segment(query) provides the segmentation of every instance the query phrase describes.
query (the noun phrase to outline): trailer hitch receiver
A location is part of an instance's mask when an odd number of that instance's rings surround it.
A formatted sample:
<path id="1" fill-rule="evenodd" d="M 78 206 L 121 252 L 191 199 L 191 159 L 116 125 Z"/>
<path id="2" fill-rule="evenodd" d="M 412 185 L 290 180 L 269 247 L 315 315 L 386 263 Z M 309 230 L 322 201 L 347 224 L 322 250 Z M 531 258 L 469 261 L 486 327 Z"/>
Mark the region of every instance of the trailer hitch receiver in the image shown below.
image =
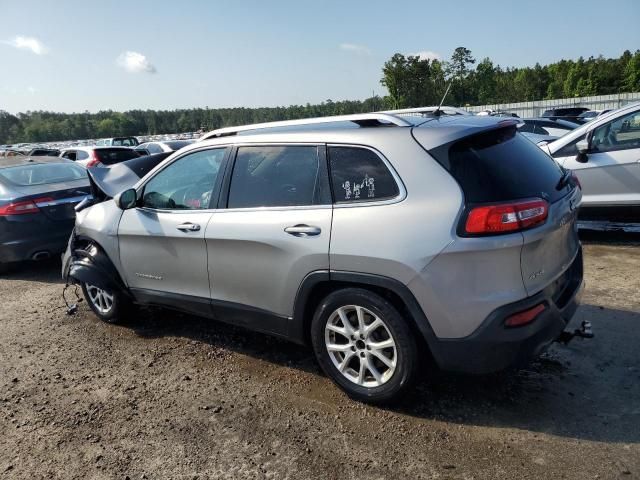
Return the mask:
<path id="1" fill-rule="evenodd" d="M 556 342 L 562 343 L 566 345 L 572 340 L 576 337 L 590 339 L 594 337 L 592 329 L 591 322 L 584 320 L 581 324 L 581 328 L 575 329 L 573 332 L 568 330 L 563 331 L 557 339 Z"/>

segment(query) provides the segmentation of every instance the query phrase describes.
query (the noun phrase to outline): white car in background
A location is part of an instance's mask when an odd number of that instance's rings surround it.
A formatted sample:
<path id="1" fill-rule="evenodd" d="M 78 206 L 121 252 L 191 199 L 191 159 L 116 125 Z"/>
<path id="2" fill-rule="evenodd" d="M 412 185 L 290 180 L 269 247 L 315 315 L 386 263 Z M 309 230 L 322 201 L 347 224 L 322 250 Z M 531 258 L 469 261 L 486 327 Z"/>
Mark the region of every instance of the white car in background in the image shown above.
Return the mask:
<path id="1" fill-rule="evenodd" d="M 134 150 L 141 155 L 147 155 L 166 152 L 173 152 L 193 143 L 194 143 L 194 140 L 172 140 L 168 141 L 152 141 L 143 143 L 137 146 Z"/>
<path id="2" fill-rule="evenodd" d="M 141 156 L 134 149 L 126 147 L 71 147 L 61 150 L 59 157 L 75 161 L 78 164 L 86 168 L 95 167 L 102 167 L 106 165 L 110 165 L 135 158 Z"/>
<path id="3" fill-rule="evenodd" d="M 640 103 L 635 103 L 602 115 L 556 140 L 539 146 L 564 167 L 573 170 L 581 183 L 583 191 L 581 214 L 582 225 L 600 228 L 603 222 L 620 222 L 631 225 L 628 229 L 640 229 Z"/>
<path id="4" fill-rule="evenodd" d="M 582 113 L 578 118 L 579 121 L 587 122 L 591 121 L 600 116 L 611 111 L 611 109 L 606 109 L 602 110 L 592 110 Z"/>

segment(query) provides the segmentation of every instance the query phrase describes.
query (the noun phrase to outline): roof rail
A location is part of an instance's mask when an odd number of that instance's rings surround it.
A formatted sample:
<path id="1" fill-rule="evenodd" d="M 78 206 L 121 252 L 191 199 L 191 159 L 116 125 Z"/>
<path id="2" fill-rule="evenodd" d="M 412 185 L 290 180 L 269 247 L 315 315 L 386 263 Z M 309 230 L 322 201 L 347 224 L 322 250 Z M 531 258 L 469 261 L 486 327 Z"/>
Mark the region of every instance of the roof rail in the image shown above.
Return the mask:
<path id="1" fill-rule="evenodd" d="M 199 140 L 204 140 L 226 136 L 230 136 L 247 131 L 272 128 L 294 126 L 320 124 L 339 122 L 352 122 L 362 126 L 374 126 L 391 125 L 405 127 L 412 126 L 411 123 L 403 119 L 387 113 L 376 112 L 369 113 L 311 118 L 295 120 L 269 122 L 240 126 L 217 129 L 204 134 Z"/>
<path id="2" fill-rule="evenodd" d="M 456 107 L 444 105 L 440 107 L 436 106 L 426 106 L 414 108 L 410 108 L 393 110 L 383 111 L 379 113 L 383 113 L 392 115 L 421 114 L 426 114 L 431 113 L 438 109 L 438 108 L 445 113 L 450 112 L 449 114 L 472 115 L 472 113 L 460 108 Z"/>

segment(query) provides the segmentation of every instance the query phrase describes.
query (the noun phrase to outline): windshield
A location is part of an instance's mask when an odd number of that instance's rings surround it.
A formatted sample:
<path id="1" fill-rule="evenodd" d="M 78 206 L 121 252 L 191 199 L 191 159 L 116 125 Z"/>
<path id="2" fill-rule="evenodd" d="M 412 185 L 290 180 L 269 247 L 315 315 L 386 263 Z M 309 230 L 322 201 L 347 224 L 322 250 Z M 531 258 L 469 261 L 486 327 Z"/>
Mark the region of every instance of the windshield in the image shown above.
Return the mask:
<path id="1" fill-rule="evenodd" d="M 80 180 L 87 177 L 85 169 L 75 164 L 60 163 L 53 163 L 51 164 L 31 164 L 12 167 L 0 170 L 0 176 L 14 185 L 23 186 L 29 186 L 59 183 Z"/>

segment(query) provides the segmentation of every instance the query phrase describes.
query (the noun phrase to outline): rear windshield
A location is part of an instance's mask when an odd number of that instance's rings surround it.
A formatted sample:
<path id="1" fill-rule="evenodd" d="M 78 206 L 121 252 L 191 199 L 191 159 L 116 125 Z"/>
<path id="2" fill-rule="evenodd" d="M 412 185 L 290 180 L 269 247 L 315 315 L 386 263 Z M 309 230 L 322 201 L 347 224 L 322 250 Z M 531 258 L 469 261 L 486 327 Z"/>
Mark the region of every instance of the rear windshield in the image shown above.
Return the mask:
<path id="1" fill-rule="evenodd" d="M 29 151 L 29 156 L 58 156 L 60 152 L 59 150 L 51 149 L 35 149 L 30 152 Z"/>
<path id="2" fill-rule="evenodd" d="M 118 146 L 125 146 L 134 147 L 138 145 L 139 143 L 136 138 L 132 137 L 116 137 L 118 138 L 113 138 L 111 142 L 111 145 Z"/>
<path id="3" fill-rule="evenodd" d="M 468 203 L 500 202 L 533 197 L 541 197 L 552 203 L 562 197 L 567 192 L 556 189 L 563 175 L 563 171 L 559 165 L 532 142 L 516 132 L 516 127 L 508 127 L 472 136 L 456 142 L 435 149 L 430 152 L 452 175 L 459 182 Z"/>
<path id="4" fill-rule="evenodd" d="M 102 148 L 100 149 L 96 149 L 95 153 L 99 160 L 102 164 L 109 165 L 117 163 L 139 157 L 138 152 L 130 149 L 120 149 Z"/>
<path id="5" fill-rule="evenodd" d="M 32 164 L 13 167 L 0 170 L 0 177 L 15 185 L 22 186 L 27 186 L 51 184 L 79 180 L 87 177 L 85 169 L 75 164 Z"/>

